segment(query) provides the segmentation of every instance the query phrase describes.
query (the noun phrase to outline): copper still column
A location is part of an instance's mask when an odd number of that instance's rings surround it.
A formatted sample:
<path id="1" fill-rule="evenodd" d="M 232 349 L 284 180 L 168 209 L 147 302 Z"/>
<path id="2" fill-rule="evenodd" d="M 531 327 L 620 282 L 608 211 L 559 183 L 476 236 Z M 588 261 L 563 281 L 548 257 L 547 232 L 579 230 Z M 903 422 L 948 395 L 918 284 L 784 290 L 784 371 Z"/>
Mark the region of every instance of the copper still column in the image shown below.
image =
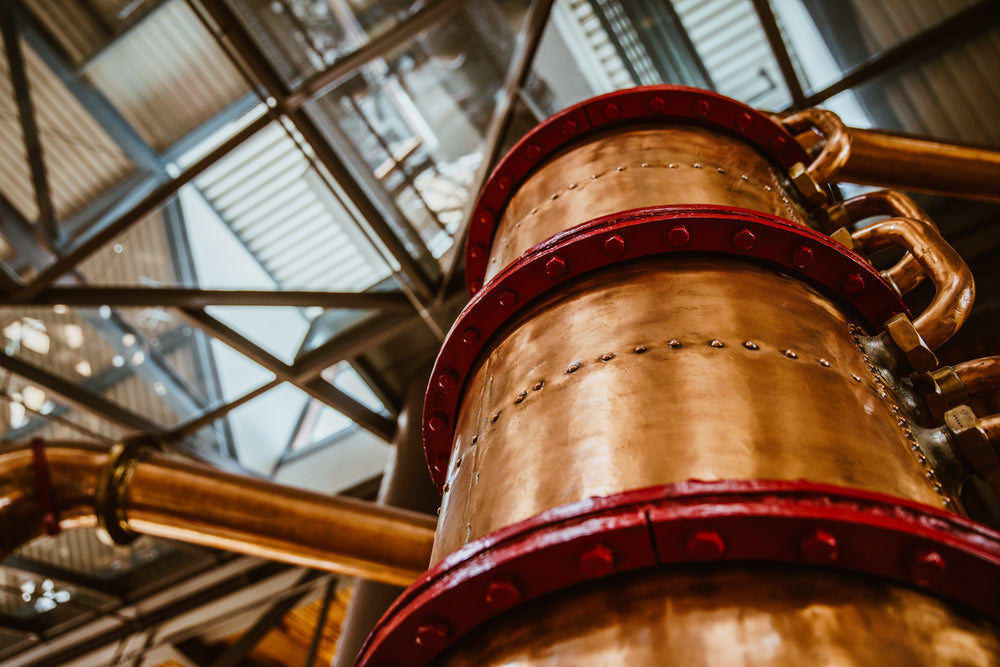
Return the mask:
<path id="1" fill-rule="evenodd" d="M 425 447 L 431 473 L 444 496 L 431 567 L 394 605 L 374 630 L 358 662 L 364 665 L 774 665 L 1000 665 L 1000 534 L 967 517 L 962 492 L 970 474 L 999 489 L 997 445 L 962 400 L 932 351 L 959 329 L 973 304 L 973 284 L 968 268 L 916 205 L 900 193 L 881 192 L 838 204 L 830 185 L 850 158 L 850 137 L 832 114 L 813 109 L 778 122 L 748 107 L 706 91 L 660 85 L 615 93 L 566 109 L 528 134 L 499 164 L 479 198 L 467 245 L 467 279 L 473 299 L 454 325 L 437 360 L 424 406 Z M 900 297 L 927 276 L 937 289 L 933 303 L 921 314 L 910 313 Z M 907 251 L 902 260 L 880 273 L 865 256 L 891 246 Z M 812 156 L 793 136 L 809 131 L 822 137 Z M 853 224 L 875 215 L 890 217 L 850 233 Z"/>

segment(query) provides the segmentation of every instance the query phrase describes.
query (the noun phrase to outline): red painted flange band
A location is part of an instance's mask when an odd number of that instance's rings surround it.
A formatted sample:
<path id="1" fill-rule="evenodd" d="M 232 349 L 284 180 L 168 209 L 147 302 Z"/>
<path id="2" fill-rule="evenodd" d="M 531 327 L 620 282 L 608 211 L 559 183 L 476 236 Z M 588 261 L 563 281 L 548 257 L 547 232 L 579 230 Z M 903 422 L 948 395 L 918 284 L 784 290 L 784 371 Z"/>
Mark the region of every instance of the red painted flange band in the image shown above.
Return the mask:
<path id="1" fill-rule="evenodd" d="M 472 284 L 482 285 L 495 227 L 510 196 L 529 173 L 548 156 L 588 134 L 618 125 L 639 122 L 698 124 L 715 128 L 740 137 L 785 170 L 798 162 L 808 165 L 812 160 L 806 152 L 782 126 L 760 111 L 714 92 L 681 86 L 655 85 L 614 92 L 585 101 L 557 113 L 530 131 L 509 151 L 495 168 L 486 182 L 473 211 L 465 248 L 467 286 L 473 294 Z M 488 251 L 472 253 L 471 249 L 478 246 Z"/>
<path id="2" fill-rule="evenodd" d="M 534 247 L 500 273 L 472 299 L 455 322 L 437 358 L 424 403 L 423 428 L 425 452 L 433 480 L 440 486 L 444 483 L 462 389 L 480 351 L 491 335 L 536 297 L 560 283 L 617 262 L 676 252 L 709 252 L 764 262 L 814 285 L 842 304 L 852 306 L 872 331 L 881 331 L 886 320 L 898 313 L 909 313 L 897 294 L 880 277 L 877 271 L 859 256 L 820 233 L 771 215 L 754 211 L 705 205 L 687 205 L 636 209 L 596 219 L 561 233 Z"/>
<path id="3" fill-rule="evenodd" d="M 554 509 L 470 543 L 422 575 L 395 602 L 370 635 L 357 661 L 358 666 L 426 665 L 456 640 L 505 610 L 545 594 L 585 581 L 641 568 L 696 562 L 721 561 L 798 563 L 872 575 L 909 585 L 973 607 L 1000 620 L 1000 534 L 972 521 L 933 508 L 876 493 L 799 481 L 751 481 L 687 482 L 590 499 Z"/>

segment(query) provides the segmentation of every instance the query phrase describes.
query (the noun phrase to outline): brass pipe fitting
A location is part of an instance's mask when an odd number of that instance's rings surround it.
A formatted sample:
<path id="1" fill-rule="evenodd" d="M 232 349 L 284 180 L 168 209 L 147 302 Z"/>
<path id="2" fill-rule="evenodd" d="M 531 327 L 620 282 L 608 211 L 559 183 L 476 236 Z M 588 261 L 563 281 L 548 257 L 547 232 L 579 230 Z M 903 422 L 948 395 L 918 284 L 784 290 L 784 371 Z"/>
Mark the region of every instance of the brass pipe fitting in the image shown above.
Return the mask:
<path id="1" fill-rule="evenodd" d="M 831 181 L 848 161 L 851 153 L 851 136 L 847 128 L 836 114 L 825 109 L 811 108 L 800 111 L 781 120 L 782 124 L 794 135 L 813 129 L 825 140 L 818 156 L 805 170 L 815 184 L 823 185 Z M 808 199 L 808 191 L 802 194 Z"/>

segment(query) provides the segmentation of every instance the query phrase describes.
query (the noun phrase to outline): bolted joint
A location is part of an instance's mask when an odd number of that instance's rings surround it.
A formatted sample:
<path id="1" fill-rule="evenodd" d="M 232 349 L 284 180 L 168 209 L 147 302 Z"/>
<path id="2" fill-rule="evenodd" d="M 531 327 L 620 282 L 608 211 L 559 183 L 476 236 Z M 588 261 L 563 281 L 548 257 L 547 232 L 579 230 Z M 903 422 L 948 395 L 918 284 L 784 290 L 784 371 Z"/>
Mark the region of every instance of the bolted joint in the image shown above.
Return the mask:
<path id="1" fill-rule="evenodd" d="M 813 207 L 821 205 L 826 201 L 826 194 L 819 185 L 808 172 L 803 163 L 799 162 L 793 165 L 789 170 L 789 176 L 792 183 L 805 200 L 809 207 Z"/>
<path id="2" fill-rule="evenodd" d="M 945 412 L 943 421 L 945 430 L 954 450 L 971 468 L 978 475 L 1000 462 L 1000 458 L 984 429 L 980 426 L 977 417 L 968 405 L 960 405 Z"/>
<path id="3" fill-rule="evenodd" d="M 938 367 L 938 361 L 936 356 L 920 335 L 910 320 L 904 314 L 900 313 L 889 319 L 884 326 L 889 338 L 912 368 L 918 372 L 928 372 Z"/>
<path id="4" fill-rule="evenodd" d="M 946 411 L 967 403 L 970 399 L 969 393 L 963 382 L 951 366 L 945 366 L 915 378 L 915 385 L 920 392 L 924 394 L 928 407 L 934 416 L 941 419 Z"/>
<path id="5" fill-rule="evenodd" d="M 97 536 L 101 541 L 109 546 L 129 544 L 140 536 L 128 526 L 127 507 L 127 500 L 130 481 L 137 465 L 143 461 L 151 452 L 162 450 L 162 444 L 152 436 L 140 435 L 127 438 L 112 447 L 106 464 L 98 477 L 95 488 L 95 511 L 97 522 Z"/>
<path id="6" fill-rule="evenodd" d="M 829 234 L 829 238 L 845 247 L 849 250 L 855 250 L 855 245 L 854 240 L 850 232 L 846 226 L 842 226 Z"/>
<path id="7" fill-rule="evenodd" d="M 816 211 L 815 216 L 820 223 L 823 231 L 827 231 L 844 229 L 845 230 L 853 224 L 848 213 L 842 204 L 835 204 L 821 208 Z"/>

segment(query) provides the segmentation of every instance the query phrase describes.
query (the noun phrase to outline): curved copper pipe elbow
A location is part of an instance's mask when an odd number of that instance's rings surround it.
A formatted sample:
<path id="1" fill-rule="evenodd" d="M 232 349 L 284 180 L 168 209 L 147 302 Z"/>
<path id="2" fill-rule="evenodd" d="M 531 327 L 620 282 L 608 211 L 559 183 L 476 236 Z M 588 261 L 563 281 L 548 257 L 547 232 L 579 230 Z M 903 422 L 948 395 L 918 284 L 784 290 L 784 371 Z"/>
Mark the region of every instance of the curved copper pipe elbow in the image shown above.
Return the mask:
<path id="1" fill-rule="evenodd" d="M 795 135 L 814 128 L 819 131 L 825 141 L 819 155 L 806 169 L 810 176 L 819 184 L 830 182 L 847 163 L 851 153 L 851 135 L 841 119 L 834 112 L 824 109 L 810 108 L 795 113 L 782 119 L 782 124 Z"/>
<path id="2" fill-rule="evenodd" d="M 913 324 L 931 350 L 938 348 L 960 329 L 970 314 L 974 299 L 975 291 L 972 273 L 961 257 L 940 235 L 933 223 L 926 220 L 907 218 L 892 218 L 866 227 L 851 234 L 855 243 L 868 253 L 891 247 L 901 247 L 907 250 L 935 285 L 935 297 L 925 311 L 914 320 Z"/>
<path id="3" fill-rule="evenodd" d="M 0 554 L 45 533 L 45 486 L 59 529 L 111 522 L 120 531 L 153 535 L 398 585 L 408 585 L 425 570 L 429 562 L 436 522 L 434 517 L 354 499 L 316 493 L 229 473 L 146 450 L 141 456 L 121 456 L 121 452 L 76 442 L 51 442 L 43 447 L 48 480 L 40 480 L 31 447 L 20 446 L 0 451 Z"/>

